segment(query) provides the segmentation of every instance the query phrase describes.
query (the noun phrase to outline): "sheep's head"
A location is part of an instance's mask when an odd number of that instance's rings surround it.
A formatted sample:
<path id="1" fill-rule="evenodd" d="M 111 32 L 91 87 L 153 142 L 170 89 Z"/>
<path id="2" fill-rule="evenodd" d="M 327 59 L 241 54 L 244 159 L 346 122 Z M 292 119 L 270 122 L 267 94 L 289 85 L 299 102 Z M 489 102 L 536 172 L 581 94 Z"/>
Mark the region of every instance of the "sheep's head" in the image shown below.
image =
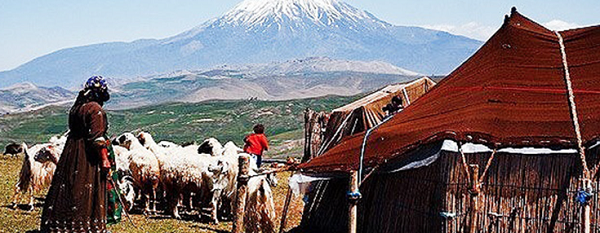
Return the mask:
<path id="1" fill-rule="evenodd" d="M 227 186 L 229 170 L 229 164 L 228 162 L 221 159 L 220 159 L 214 163 L 209 164 L 208 169 L 209 172 L 212 173 L 213 189 L 214 190 L 221 190 L 225 188 Z"/>
<path id="2" fill-rule="evenodd" d="M 41 163 L 52 162 L 56 164 L 58 161 L 58 157 L 56 149 L 53 145 L 43 146 L 34 156 L 34 159 L 39 162 Z"/>
<path id="3" fill-rule="evenodd" d="M 113 140 L 112 144 L 114 145 L 118 145 L 126 148 L 129 150 L 133 141 L 136 140 L 138 140 L 133 134 L 129 133 L 125 133 L 121 135 Z"/>
<path id="4" fill-rule="evenodd" d="M 221 155 L 223 151 L 223 147 L 216 138 L 210 138 L 208 139 L 207 139 L 199 146 L 198 151 L 199 154 L 210 154 L 213 156 L 217 156 Z"/>
<path id="5" fill-rule="evenodd" d="M 138 134 L 137 138 L 142 145 L 146 146 L 147 140 L 147 138 L 151 138 L 150 134 L 142 131 Z"/>
<path id="6" fill-rule="evenodd" d="M 266 175 L 266 179 L 269 185 L 271 185 L 273 187 L 277 187 L 278 183 L 278 179 L 276 173 L 270 173 Z"/>

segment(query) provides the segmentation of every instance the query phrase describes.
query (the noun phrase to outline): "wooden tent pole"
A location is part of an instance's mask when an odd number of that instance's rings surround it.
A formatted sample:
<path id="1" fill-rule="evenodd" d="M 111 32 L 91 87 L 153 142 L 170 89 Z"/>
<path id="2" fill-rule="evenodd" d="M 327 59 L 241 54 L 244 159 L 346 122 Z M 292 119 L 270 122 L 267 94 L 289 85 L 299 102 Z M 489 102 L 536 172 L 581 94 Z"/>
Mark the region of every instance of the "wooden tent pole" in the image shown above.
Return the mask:
<path id="1" fill-rule="evenodd" d="M 311 124 L 313 116 L 313 111 L 309 108 L 307 108 L 304 112 L 304 118 L 305 122 L 304 127 L 304 154 L 302 158 L 302 162 L 305 162 L 309 160 L 312 156 L 311 152 L 312 140 L 312 124 Z"/>
<path id="2" fill-rule="evenodd" d="M 479 181 L 479 166 L 476 164 L 471 164 L 469 167 L 469 171 L 471 179 L 470 180 L 470 185 L 469 189 L 470 195 L 469 228 L 469 233 L 477 233 L 477 214 L 479 210 L 478 203 L 478 197 L 480 192 Z"/>
<path id="3" fill-rule="evenodd" d="M 249 178 L 250 158 L 246 155 L 241 155 L 239 158 L 239 171 L 237 179 L 238 179 L 236 200 L 235 203 L 235 213 L 234 217 L 232 233 L 242 233 L 243 226 L 244 220 L 244 215 L 248 186 L 247 188 Z"/>
<path id="4" fill-rule="evenodd" d="M 584 206 L 583 221 L 583 233 L 590 233 L 591 231 L 591 216 L 590 218 L 591 213 L 591 209 L 590 205 L 586 203 Z"/>
<path id="5" fill-rule="evenodd" d="M 590 233 L 591 231 L 591 207 L 589 201 L 584 203 L 583 203 L 582 224 L 582 233 Z M 589 179 L 583 178 L 581 184 L 583 189 L 588 189 L 586 188 L 591 187 L 591 180 Z"/>
<path id="6" fill-rule="evenodd" d="M 357 231 L 357 209 L 358 199 L 356 199 L 352 198 L 352 194 L 357 193 L 358 193 L 358 188 L 359 184 L 358 183 L 359 179 L 358 175 L 358 171 L 351 171 L 349 186 L 349 213 L 348 224 L 349 228 L 348 232 L 351 233 L 356 233 Z"/>
<path id="7" fill-rule="evenodd" d="M 291 205 L 292 192 L 291 187 L 290 189 L 288 185 L 288 190 L 287 192 L 283 210 L 281 219 L 280 224 L 279 233 L 283 233 L 286 226 L 287 216 L 289 209 L 290 203 Z M 290 176 L 290 178 L 293 174 L 293 171 Z"/>

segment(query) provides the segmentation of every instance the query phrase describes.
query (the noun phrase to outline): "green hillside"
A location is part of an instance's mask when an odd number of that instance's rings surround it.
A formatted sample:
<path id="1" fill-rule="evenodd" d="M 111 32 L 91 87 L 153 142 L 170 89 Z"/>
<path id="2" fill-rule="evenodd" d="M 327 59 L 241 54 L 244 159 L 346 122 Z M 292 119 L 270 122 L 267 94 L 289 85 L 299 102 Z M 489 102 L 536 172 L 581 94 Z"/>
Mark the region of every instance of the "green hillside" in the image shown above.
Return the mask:
<path id="1" fill-rule="evenodd" d="M 155 137 L 156 141 L 167 140 L 178 143 L 191 142 L 199 142 L 209 137 L 214 137 L 223 142 L 232 141 L 241 146 L 243 136 L 251 131 L 252 126 L 256 123 L 263 123 L 266 127 L 266 134 L 270 139 L 273 146 L 280 146 L 293 140 L 302 139 L 303 111 L 308 107 L 318 111 L 323 110 L 331 110 L 359 98 L 359 96 L 347 97 L 329 96 L 320 98 L 284 101 L 212 101 L 192 104 L 176 103 L 158 105 L 126 110 L 108 111 L 108 116 L 110 124 L 109 135 L 114 136 L 127 131 L 142 130 L 149 132 Z M 24 141 L 29 144 L 47 141 L 51 136 L 64 133 L 67 128 L 67 117 L 68 107 L 49 107 L 40 110 L 24 113 L 0 116 L 0 146 L 12 141 L 19 142 Z M 270 155 L 276 155 L 282 153 L 300 153 L 296 142 L 296 147 L 290 151 L 273 151 Z"/>

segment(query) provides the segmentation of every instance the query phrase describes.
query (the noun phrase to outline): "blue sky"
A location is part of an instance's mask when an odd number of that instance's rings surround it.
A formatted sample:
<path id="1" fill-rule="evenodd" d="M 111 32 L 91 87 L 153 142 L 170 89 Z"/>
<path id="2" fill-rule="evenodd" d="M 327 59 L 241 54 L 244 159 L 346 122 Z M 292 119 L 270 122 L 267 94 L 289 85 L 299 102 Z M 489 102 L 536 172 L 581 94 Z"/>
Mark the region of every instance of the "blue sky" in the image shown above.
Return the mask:
<path id="1" fill-rule="evenodd" d="M 39 56 L 65 48 L 103 42 L 128 41 L 145 38 L 164 38 L 180 33 L 200 24 L 206 20 L 220 16 L 242 0 L 180 0 L 174 1 L 142 0 L 105 0 L 101 1 L 89 0 L 61 0 L 51 1 L 29 0 L 0 0 L 0 71 L 14 68 Z M 540 1 L 524 0 L 456 0 L 450 1 L 416 0 L 345 0 L 352 5 L 370 12 L 381 19 L 397 25 L 420 26 L 442 30 L 483 40 L 493 33 L 502 23 L 503 15 L 509 13 L 511 5 L 517 6 L 520 12 L 538 22 L 555 29 L 562 29 L 590 25 L 600 24 L 600 4 L 595 0 L 579 0 L 575 1 L 555 0 Z"/>

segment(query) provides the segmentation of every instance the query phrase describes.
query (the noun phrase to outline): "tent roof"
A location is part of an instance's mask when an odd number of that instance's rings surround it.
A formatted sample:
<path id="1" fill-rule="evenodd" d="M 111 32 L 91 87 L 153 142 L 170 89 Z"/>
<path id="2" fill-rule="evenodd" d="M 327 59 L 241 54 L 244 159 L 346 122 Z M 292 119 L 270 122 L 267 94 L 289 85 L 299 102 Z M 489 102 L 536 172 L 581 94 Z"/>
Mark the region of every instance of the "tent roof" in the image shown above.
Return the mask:
<path id="1" fill-rule="evenodd" d="M 382 109 L 385 106 L 390 103 L 392 98 L 396 96 L 400 97 L 404 102 L 404 106 L 408 106 L 412 102 L 416 100 L 433 87 L 435 84 L 429 77 L 424 77 L 405 83 L 389 85 L 377 91 L 358 100 L 334 110 L 330 116 L 326 129 L 323 136 L 323 143 L 316 156 L 336 145 L 339 141 L 348 136 L 359 132 L 363 132 L 373 127 L 378 124 L 385 118 L 386 114 Z"/>
<path id="2" fill-rule="evenodd" d="M 366 166 L 372 167 L 394 159 L 402 159 L 402 155 L 422 144 L 447 139 L 484 144 L 495 148 L 512 147 L 576 147 L 576 138 L 570 113 L 561 48 L 558 35 L 514 11 L 502 26 L 476 53 L 426 94 L 375 130 L 368 138 L 364 162 Z M 559 32 L 564 42 L 584 144 L 595 142 L 600 134 L 600 56 L 600 26 L 595 26 Z M 364 132 L 349 137 L 321 156 L 315 158 L 300 166 L 304 172 L 331 172 L 357 169 Z"/>
<path id="3" fill-rule="evenodd" d="M 358 100 L 346 105 L 333 110 L 332 112 L 351 112 L 358 108 L 373 105 L 383 100 L 384 100 L 382 104 L 378 104 L 378 107 L 382 107 L 389 103 L 391 98 L 390 94 L 398 95 L 403 89 L 418 85 L 422 85 L 426 83 L 430 89 L 432 87 L 436 84 L 429 77 L 423 77 L 410 82 L 389 85 L 377 91 Z M 417 98 L 420 96 L 415 96 L 408 101 L 413 101 Z M 406 97 L 400 96 L 404 99 Z"/>

